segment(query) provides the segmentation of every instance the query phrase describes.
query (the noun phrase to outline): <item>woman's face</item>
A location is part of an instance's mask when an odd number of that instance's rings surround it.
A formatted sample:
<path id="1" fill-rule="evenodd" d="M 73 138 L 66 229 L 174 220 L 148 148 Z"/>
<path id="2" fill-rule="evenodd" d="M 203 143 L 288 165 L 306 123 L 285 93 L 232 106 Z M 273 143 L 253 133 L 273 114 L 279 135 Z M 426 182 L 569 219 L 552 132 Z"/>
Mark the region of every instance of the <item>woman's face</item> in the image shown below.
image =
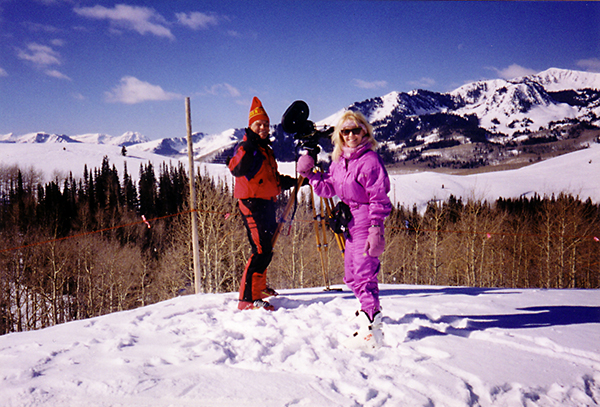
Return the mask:
<path id="1" fill-rule="evenodd" d="M 340 130 L 340 134 L 344 143 L 344 145 L 351 148 L 355 148 L 361 144 L 362 140 L 366 133 L 358 124 L 347 126 L 349 125 L 345 125 L 343 129 Z"/>

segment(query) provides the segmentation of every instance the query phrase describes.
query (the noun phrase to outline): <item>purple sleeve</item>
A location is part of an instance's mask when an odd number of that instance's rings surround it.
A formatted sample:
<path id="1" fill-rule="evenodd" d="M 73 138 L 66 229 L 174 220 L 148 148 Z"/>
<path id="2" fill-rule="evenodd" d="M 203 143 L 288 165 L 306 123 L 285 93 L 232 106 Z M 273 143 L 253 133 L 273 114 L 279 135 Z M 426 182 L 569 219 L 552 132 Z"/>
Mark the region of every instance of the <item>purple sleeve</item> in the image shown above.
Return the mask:
<path id="1" fill-rule="evenodd" d="M 378 155 L 375 153 L 360 173 L 358 180 L 365 189 L 368 197 L 369 205 L 369 215 L 372 225 L 376 225 L 383 226 L 384 219 L 390 214 L 392 207 L 391 202 L 387 194 L 390 190 L 390 181 L 386 170 Z"/>
<path id="2" fill-rule="evenodd" d="M 315 193 L 319 196 L 325 198 L 331 198 L 337 195 L 335 188 L 334 175 L 335 163 L 332 163 L 330 167 L 328 172 L 320 172 L 312 173 L 309 178 L 310 183 L 313 188 Z"/>
<path id="3" fill-rule="evenodd" d="M 333 198 L 336 194 L 333 181 L 331 175 L 328 173 L 324 173 L 318 172 L 310 175 L 309 178 L 310 183 L 314 190 L 315 194 L 321 197 L 326 198 Z"/>

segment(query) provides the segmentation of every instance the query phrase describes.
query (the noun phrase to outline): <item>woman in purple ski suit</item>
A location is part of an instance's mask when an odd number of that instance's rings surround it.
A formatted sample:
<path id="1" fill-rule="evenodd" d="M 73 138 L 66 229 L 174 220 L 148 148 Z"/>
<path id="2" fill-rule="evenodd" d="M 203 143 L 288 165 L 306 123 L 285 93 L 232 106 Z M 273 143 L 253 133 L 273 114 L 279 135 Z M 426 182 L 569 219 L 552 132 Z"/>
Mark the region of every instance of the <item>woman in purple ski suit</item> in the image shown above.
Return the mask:
<path id="1" fill-rule="evenodd" d="M 345 274 L 344 281 L 360 301 L 361 309 L 372 324 L 380 310 L 378 280 L 380 265 L 379 257 L 385 249 L 384 232 L 384 219 L 390 214 L 392 206 L 388 194 L 390 187 L 389 177 L 381 159 L 375 151 L 377 143 L 373 136 L 373 128 L 360 112 L 346 111 L 342 116 L 336 126 L 332 138 L 335 147 L 332 156 L 332 162 L 328 172 L 313 172 L 314 160 L 309 155 L 302 155 L 298 161 L 297 169 L 300 174 L 309 179 L 317 195 L 328 198 L 336 195 L 351 208 L 352 218 L 348 227 L 350 235 L 346 242 L 345 259 Z"/>

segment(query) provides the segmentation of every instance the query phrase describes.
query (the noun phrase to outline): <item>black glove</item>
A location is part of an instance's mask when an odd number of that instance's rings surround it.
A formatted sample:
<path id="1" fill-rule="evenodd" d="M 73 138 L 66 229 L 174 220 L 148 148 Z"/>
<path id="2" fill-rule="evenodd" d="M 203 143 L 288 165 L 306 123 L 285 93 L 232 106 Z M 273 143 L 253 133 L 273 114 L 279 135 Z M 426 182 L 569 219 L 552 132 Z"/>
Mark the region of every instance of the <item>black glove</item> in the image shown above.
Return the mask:
<path id="1" fill-rule="evenodd" d="M 283 191 L 288 190 L 296 186 L 297 184 L 297 179 L 287 175 L 281 175 L 280 178 L 280 184 Z"/>

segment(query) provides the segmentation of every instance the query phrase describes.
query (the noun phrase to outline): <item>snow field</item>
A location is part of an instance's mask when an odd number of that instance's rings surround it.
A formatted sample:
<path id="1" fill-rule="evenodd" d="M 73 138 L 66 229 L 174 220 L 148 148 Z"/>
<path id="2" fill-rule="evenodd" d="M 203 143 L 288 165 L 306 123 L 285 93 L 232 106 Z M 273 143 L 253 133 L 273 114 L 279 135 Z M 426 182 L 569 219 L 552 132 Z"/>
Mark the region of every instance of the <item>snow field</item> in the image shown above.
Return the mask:
<path id="1" fill-rule="evenodd" d="M 449 287 L 380 285 L 383 310 L 384 347 L 370 352 L 349 350 L 339 345 L 353 330 L 353 315 L 359 303 L 347 289 L 342 292 L 325 292 L 321 288 L 286 290 L 272 300 L 278 311 L 237 311 L 237 293 L 184 296 L 138 309 L 70 323 L 38 331 L 0 336 L 0 406 L 256 406 L 381 406 L 385 405 L 448 406 L 576 406 L 597 404 L 600 399 L 600 311 L 598 290 L 513 290 Z"/>

